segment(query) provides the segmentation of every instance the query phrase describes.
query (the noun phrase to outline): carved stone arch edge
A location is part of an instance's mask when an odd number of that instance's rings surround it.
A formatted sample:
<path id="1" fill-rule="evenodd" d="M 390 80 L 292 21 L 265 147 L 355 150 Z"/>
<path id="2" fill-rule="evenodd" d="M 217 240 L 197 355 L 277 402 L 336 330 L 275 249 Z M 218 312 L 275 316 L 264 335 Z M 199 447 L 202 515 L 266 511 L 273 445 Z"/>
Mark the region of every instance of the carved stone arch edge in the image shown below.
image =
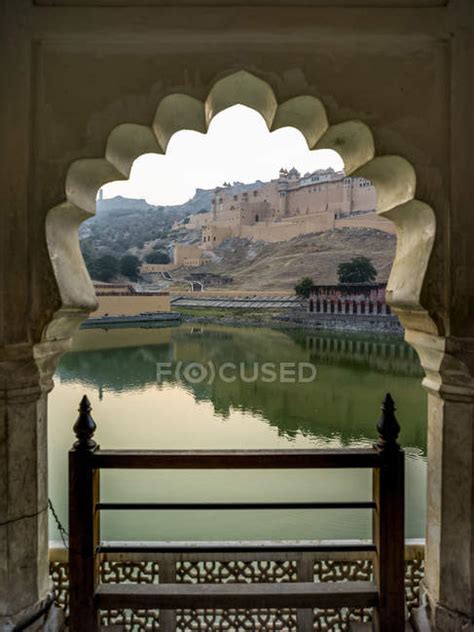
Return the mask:
<path id="1" fill-rule="evenodd" d="M 218 113 L 236 104 L 245 105 L 259 112 L 271 131 L 288 126 L 296 128 L 303 134 L 310 149 L 332 149 L 342 157 L 347 175 L 364 177 L 372 181 L 377 191 L 377 212 L 395 223 L 397 234 L 397 249 L 387 288 L 388 300 L 405 327 L 436 335 L 437 329 L 424 301 L 424 285 L 436 231 L 435 215 L 431 207 L 415 198 L 416 176 L 413 166 L 404 158 L 390 155 L 376 156 L 373 134 L 364 122 L 356 120 L 330 125 L 323 102 L 312 96 L 297 96 L 279 104 L 270 84 L 243 69 L 221 79 L 213 85 L 204 102 L 185 94 L 175 94 L 162 98 L 150 127 L 126 122 L 114 128 L 108 136 L 104 158 L 77 160 L 70 165 L 66 178 L 66 200 L 48 211 L 46 223 L 47 244 L 62 304 L 43 331 L 43 342 L 69 338 L 80 323 L 97 306 L 95 292 L 80 251 L 78 230 L 81 223 L 95 214 L 97 192 L 107 182 L 128 179 L 134 160 L 145 153 L 164 154 L 171 138 L 177 131 L 190 130 L 206 133 L 210 122 Z"/>

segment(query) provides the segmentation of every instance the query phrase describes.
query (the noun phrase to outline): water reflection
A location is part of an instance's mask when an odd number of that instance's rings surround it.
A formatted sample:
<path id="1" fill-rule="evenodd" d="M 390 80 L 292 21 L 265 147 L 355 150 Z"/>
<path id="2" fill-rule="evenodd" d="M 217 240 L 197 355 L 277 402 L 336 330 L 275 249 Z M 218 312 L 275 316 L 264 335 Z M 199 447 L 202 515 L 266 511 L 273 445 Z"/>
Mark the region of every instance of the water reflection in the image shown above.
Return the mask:
<path id="1" fill-rule="evenodd" d="M 400 339 L 310 333 L 300 330 L 293 331 L 213 326 L 196 327 L 186 324 L 178 328 L 154 329 L 82 330 L 75 337 L 72 351 L 64 356 L 59 367 L 50 406 L 52 467 L 51 492 L 65 515 L 65 476 L 67 450 L 71 444 L 75 405 L 84 391 L 91 396 L 99 429 L 97 435 L 104 447 L 210 448 L 287 447 L 366 445 L 373 442 L 381 398 L 389 390 L 397 403 L 403 443 L 407 450 L 407 537 L 423 537 L 425 496 L 426 404 L 421 385 L 421 370 L 414 352 Z M 124 493 L 135 499 L 181 500 L 198 499 L 208 500 L 273 498 L 338 499 L 364 499 L 371 492 L 366 473 L 355 473 L 349 477 L 338 472 L 318 473 L 230 473 L 133 472 L 130 476 L 115 472 L 104 476 L 104 495 L 125 500 Z M 239 515 L 228 511 L 218 517 L 201 512 L 185 518 L 168 513 L 157 516 L 105 515 L 103 523 L 107 538 L 169 538 L 367 537 L 370 533 L 370 520 L 353 512 L 349 521 L 335 512 L 327 512 L 315 522 L 309 512 L 281 512 L 273 516 Z M 311 362 L 317 370 L 316 381 L 309 383 L 228 382 L 218 379 L 195 384 L 181 381 L 172 373 L 157 384 L 157 363 L 211 362 L 218 366 L 226 361 L 251 367 L 256 362 Z"/>

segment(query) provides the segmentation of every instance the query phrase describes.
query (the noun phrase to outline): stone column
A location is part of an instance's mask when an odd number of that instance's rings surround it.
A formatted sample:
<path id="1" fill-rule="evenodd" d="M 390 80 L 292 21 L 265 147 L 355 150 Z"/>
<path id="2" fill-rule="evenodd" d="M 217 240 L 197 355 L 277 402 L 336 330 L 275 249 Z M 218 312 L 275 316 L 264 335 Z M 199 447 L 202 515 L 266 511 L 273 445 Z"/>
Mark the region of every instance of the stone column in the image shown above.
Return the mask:
<path id="1" fill-rule="evenodd" d="M 407 339 L 417 350 L 426 373 L 424 385 L 428 392 L 428 442 L 426 562 L 424 584 L 425 604 L 415 615 L 419 631 L 430 630 L 437 632 L 474 632 L 474 369 L 474 339 L 446 339 L 407 331 Z"/>
<path id="2" fill-rule="evenodd" d="M 52 386 L 55 352 L 48 345 L 36 348 L 19 345 L 2 351 L 0 357 L 0 631 L 12 630 L 14 626 L 31 622 L 26 630 L 60 630 L 62 625 L 62 613 L 52 605 L 53 601 L 52 587 L 49 576 L 48 549 L 47 416 L 47 395 Z"/>

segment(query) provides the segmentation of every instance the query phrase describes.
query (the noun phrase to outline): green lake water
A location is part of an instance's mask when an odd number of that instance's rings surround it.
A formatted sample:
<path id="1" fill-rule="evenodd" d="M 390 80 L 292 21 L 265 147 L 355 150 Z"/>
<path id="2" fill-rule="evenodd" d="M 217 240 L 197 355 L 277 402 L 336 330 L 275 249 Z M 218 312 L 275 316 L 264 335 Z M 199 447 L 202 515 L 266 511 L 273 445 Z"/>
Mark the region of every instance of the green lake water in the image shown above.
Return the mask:
<path id="1" fill-rule="evenodd" d="M 185 324 L 172 328 L 142 329 L 80 330 L 74 338 L 72 351 L 63 357 L 57 371 L 49 406 L 49 465 L 50 495 L 59 515 L 67 525 L 67 453 L 74 440 L 72 429 L 81 396 L 88 394 L 97 426 L 96 438 L 102 448 L 174 449 L 179 448 L 290 448 L 368 446 L 377 438 L 375 428 L 384 394 L 389 391 L 396 401 L 398 418 L 402 429 L 400 440 L 406 451 L 406 538 L 424 538 L 426 467 L 426 397 L 421 385 L 422 372 L 416 354 L 401 339 L 272 329 Z M 216 472 L 196 471 L 117 471 L 101 473 L 102 499 L 107 501 L 368 500 L 371 495 L 370 471 L 229 471 Z M 260 511 L 222 511 L 104 512 L 102 519 L 102 539 L 114 540 L 350 539 L 371 537 L 370 511 Z M 317 370 L 315 380 L 303 383 L 289 379 L 283 382 L 263 381 L 257 367 L 265 363 L 309 363 Z M 224 373 L 237 376 L 233 381 L 210 376 L 203 381 L 185 379 L 181 372 L 192 363 L 201 363 L 206 367 L 233 363 L 238 369 Z M 157 366 L 167 362 L 171 373 L 157 380 Z M 51 519 L 51 540 L 60 539 Z"/>

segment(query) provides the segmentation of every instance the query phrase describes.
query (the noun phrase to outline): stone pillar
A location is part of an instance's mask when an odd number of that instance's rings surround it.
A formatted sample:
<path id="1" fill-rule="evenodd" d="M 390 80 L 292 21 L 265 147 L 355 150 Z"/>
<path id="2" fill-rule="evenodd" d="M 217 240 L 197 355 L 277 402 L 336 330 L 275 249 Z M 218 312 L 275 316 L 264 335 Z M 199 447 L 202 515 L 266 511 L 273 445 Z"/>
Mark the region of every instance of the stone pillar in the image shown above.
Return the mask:
<path id="1" fill-rule="evenodd" d="M 32 622 L 26 629 L 32 632 L 38 630 L 60 630 L 62 626 L 62 613 L 52 605 L 53 599 L 52 587 L 49 576 L 48 549 L 47 416 L 47 395 L 52 386 L 52 376 L 54 368 L 52 349 L 47 346 L 33 348 L 21 345 L 1 351 L 0 362 L 0 631 L 12 630 L 14 626 Z"/>
<path id="2" fill-rule="evenodd" d="M 428 475 L 426 558 L 424 586 L 425 605 L 414 615 L 419 631 L 430 630 L 437 632 L 474 632 L 474 339 L 446 339 L 407 331 L 407 339 L 417 350 L 426 373 L 424 385 L 428 392 Z"/>

